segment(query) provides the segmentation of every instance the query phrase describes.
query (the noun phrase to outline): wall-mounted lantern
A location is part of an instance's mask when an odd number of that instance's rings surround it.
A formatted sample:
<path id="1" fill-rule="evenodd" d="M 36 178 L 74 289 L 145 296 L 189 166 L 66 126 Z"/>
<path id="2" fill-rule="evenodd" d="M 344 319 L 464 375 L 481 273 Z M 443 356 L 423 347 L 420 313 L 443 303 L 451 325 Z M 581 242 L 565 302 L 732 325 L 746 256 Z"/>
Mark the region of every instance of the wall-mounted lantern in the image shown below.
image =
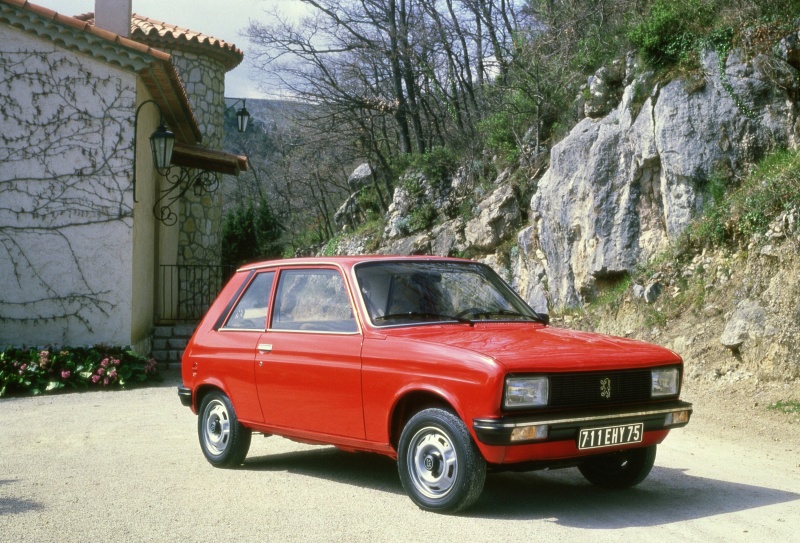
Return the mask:
<path id="1" fill-rule="evenodd" d="M 159 126 L 156 130 L 150 137 L 150 142 L 154 166 L 161 174 L 170 168 L 175 138 L 173 133 L 167 129 L 161 108 L 155 100 L 147 100 L 138 106 L 135 116 L 134 123 L 134 135 L 133 142 L 134 152 L 133 175 L 133 190 L 134 202 L 138 202 L 136 195 L 136 185 L 137 181 L 136 170 L 136 156 L 138 149 L 137 143 L 138 131 L 138 120 L 140 112 L 145 105 L 149 104 L 153 104 L 159 112 Z"/>
<path id="2" fill-rule="evenodd" d="M 249 112 L 246 108 L 246 99 L 235 99 L 233 103 L 225 109 L 225 112 L 229 111 L 235 107 L 241 101 L 242 107 L 236 111 L 237 120 L 237 128 L 238 132 L 242 133 L 246 132 L 250 116 Z"/>

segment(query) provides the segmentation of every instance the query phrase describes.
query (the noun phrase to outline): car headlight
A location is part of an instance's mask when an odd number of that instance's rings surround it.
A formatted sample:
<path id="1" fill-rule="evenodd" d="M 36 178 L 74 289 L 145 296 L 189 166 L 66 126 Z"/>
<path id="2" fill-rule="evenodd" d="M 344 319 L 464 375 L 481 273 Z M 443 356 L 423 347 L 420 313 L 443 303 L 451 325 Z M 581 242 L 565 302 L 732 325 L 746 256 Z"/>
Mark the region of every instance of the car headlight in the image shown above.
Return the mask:
<path id="1" fill-rule="evenodd" d="M 662 368 L 651 370 L 652 383 L 651 388 L 651 398 L 657 398 L 671 396 L 675 396 L 679 393 L 680 379 L 680 374 L 679 369 L 675 367 L 669 368 Z"/>
<path id="2" fill-rule="evenodd" d="M 506 388 L 504 398 L 504 403 L 505 407 L 510 409 L 517 408 L 547 406 L 548 403 L 549 393 L 549 382 L 547 377 L 510 377 L 506 379 Z"/>

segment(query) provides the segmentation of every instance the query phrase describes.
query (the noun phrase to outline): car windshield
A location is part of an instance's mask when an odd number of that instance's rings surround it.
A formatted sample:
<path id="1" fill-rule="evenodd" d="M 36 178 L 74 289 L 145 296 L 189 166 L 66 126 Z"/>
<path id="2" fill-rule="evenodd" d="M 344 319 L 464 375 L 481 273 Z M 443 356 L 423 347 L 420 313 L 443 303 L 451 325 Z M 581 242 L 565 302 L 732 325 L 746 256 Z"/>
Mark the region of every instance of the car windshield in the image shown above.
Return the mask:
<path id="1" fill-rule="evenodd" d="M 476 321 L 541 321 L 540 317 L 499 278 L 487 265 L 470 262 L 391 261 L 358 264 L 355 269 L 359 289 L 372 322 L 376 326 L 393 326 L 425 323 L 454 322 L 472 323 Z"/>

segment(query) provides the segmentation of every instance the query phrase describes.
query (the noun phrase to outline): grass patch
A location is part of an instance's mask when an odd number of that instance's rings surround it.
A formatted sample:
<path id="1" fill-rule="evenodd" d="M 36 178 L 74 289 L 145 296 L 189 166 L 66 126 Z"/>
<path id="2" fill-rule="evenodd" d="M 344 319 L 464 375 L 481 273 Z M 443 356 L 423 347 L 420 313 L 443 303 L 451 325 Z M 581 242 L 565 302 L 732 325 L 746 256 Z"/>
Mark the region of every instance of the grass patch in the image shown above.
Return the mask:
<path id="1" fill-rule="evenodd" d="M 768 406 L 768 410 L 777 411 L 786 414 L 793 414 L 795 413 L 800 414 L 800 401 L 778 401 Z"/>
<path id="2" fill-rule="evenodd" d="M 598 284 L 598 292 L 592 304 L 603 307 L 618 308 L 621 304 L 625 295 L 631 286 L 632 280 L 630 276 L 626 274 L 614 281 L 609 281 L 608 284 Z"/>

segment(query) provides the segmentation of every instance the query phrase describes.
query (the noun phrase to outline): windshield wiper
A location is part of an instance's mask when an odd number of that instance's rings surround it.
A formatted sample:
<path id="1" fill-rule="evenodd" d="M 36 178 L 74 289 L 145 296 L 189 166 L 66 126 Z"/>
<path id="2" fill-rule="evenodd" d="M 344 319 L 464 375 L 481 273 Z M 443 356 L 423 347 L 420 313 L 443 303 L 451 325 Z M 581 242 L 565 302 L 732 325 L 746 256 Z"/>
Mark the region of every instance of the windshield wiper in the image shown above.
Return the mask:
<path id="1" fill-rule="evenodd" d="M 428 319 L 432 319 L 436 322 L 451 321 L 468 324 L 472 324 L 471 320 L 465 318 L 429 312 L 409 312 L 405 313 L 397 313 L 380 316 L 372 318 L 375 322 L 380 321 L 402 319 L 417 319 L 421 320 Z"/>
<path id="2" fill-rule="evenodd" d="M 494 316 L 505 317 L 518 317 L 526 320 L 530 320 L 540 322 L 541 320 L 540 318 L 510 310 L 495 310 L 491 311 L 484 311 L 473 313 L 474 317 L 490 317 Z"/>

